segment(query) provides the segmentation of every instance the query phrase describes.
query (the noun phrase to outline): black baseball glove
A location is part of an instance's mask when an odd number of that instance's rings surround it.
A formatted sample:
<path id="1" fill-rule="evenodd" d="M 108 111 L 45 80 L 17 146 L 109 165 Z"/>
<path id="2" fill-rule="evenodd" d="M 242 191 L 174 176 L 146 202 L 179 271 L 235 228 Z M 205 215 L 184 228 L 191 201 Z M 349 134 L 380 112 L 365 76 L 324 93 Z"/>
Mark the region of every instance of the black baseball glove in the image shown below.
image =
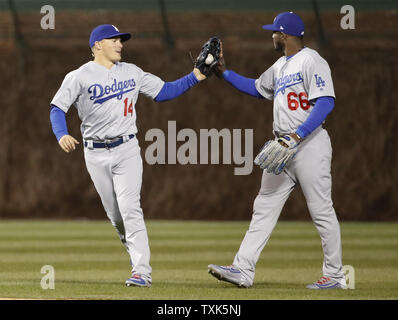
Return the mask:
<path id="1" fill-rule="evenodd" d="M 202 47 L 200 52 L 198 56 L 194 62 L 194 67 L 200 70 L 201 73 L 207 77 L 209 77 L 213 74 L 214 68 L 218 63 L 220 56 L 221 46 L 221 42 L 219 38 L 215 37 L 211 37 Z"/>

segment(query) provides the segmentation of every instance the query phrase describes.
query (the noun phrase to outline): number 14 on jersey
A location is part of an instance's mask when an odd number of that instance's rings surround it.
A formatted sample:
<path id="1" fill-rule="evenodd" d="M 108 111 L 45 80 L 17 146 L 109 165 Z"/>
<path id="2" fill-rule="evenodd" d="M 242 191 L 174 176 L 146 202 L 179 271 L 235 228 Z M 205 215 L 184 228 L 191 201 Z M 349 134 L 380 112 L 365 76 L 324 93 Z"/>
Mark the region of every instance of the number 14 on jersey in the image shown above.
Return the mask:
<path id="1" fill-rule="evenodd" d="M 125 117 L 129 115 L 132 116 L 133 114 L 133 100 L 132 98 L 130 104 L 128 104 L 129 100 L 129 98 L 125 98 L 124 101 L 124 115 Z"/>

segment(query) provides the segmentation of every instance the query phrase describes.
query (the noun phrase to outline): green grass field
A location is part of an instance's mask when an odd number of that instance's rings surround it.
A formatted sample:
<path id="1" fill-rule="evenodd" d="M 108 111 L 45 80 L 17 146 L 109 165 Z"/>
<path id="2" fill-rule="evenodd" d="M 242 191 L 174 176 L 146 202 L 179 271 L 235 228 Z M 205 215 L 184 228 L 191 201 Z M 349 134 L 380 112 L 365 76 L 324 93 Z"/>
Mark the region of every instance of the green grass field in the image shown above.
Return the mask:
<path id="1" fill-rule="evenodd" d="M 231 263 L 250 222 L 146 221 L 150 240 L 153 283 L 151 288 L 125 287 L 124 282 L 130 273 L 129 258 L 109 221 L 1 221 L 0 226 L 0 298 L 47 299 L 96 299 L 173 300 L 227 300 L 308 299 L 398 299 L 398 223 L 341 223 L 343 246 L 343 264 L 355 267 L 355 290 L 312 291 L 304 288 L 306 284 L 314 281 L 321 275 L 322 253 L 319 236 L 313 225 L 307 222 L 279 222 L 257 265 L 255 283 L 251 289 L 240 289 L 228 283 L 218 281 L 207 273 L 207 265 L 211 263 L 227 265 Z M 52 265 L 55 271 L 55 289 L 42 289 L 40 283 L 43 276 L 40 271 L 43 265 Z"/>

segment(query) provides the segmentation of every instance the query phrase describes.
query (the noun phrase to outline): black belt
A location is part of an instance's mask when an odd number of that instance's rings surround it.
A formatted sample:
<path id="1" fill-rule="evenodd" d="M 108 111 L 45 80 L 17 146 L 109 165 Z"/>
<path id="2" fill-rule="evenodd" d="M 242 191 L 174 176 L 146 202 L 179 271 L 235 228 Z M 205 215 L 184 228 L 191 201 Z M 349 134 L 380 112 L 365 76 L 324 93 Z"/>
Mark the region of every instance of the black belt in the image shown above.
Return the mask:
<path id="1" fill-rule="evenodd" d="M 290 135 L 288 134 L 293 133 L 293 132 L 288 133 L 287 131 L 287 133 L 275 131 L 273 131 L 275 136 L 277 137 L 275 138 L 279 138 L 282 137 L 286 135 Z M 321 125 L 315 129 L 311 134 L 315 132 L 317 132 L 321 130 L 322 128 L 323 130 L 323 125 Z"/>
<path id="2" fill-rule="evenodd" d="M 286 135 L 289 135 L 289 133 L 285 133 L 274 131 L 274 133 L 277 139 L 278 138 L 279 138 Z"/>
<path id="3" fill-rule="evenodd" d="M 93 148 L 104 148 L 108 149 L 116 147 L 123 143 L 124 141 L 123 137 L 121 137 L 114 139 L 110 140 L 106 140 L 103 142 L 93 142 L 92 145 Z M 133 134 L 128 136 L 129 140 L 133 138 L 134 138 L 135 135 Z M 86 140 L 83 146 L 88 147 L 89 144 Z"/>

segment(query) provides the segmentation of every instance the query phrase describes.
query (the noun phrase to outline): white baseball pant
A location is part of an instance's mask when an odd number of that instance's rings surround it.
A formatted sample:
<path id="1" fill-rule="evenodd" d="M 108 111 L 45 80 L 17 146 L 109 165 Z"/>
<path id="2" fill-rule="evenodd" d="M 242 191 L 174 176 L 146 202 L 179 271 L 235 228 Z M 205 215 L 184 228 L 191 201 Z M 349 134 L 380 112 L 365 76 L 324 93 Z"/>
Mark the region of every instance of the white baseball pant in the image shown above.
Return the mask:
<path id="1" fill-rule="evenodd" d="M 256 263 L 274 228 L 284 205 L 294 187 L 299 184 L 305 197 L 312 220 L 320 235 L 324 255 L 323 266 L 323 275 L 340 282 L 344 281 L 344 275 L 342 269 L 342 253 L 340 229 L 331 198 L 331 188 L 332 184 L 331 171 L 332 148 L 329 136 L 326 130 L 318 128 L 299 145 L 299 150 L 291 163 L 287 167 L 286 172 L 276 175 L 268 173 L 264 169 L 260 190 L 254 202 L 252 220 L 233 262 L 234 266 L 238 268 L 252 285 L 254 279 Z"/>
<path id="2" fill-rule="evenodd" d="M 143 166 L 138 141 L 136 137 L 114 148 L 107 149 L 101 148 L 90 149 L 86 147 L 84 151 L 86 165 L 91 178 L 97 191 L 100 196 L 105 211 L 113 226 L 115 227 L 122 242 L 125 246 L 129 254 L 132 266 L 132 273 L 137 273 L 151 282 L 150 252 L 147 232 L 140 203 L 140 196 L 142 181 Z"/>

